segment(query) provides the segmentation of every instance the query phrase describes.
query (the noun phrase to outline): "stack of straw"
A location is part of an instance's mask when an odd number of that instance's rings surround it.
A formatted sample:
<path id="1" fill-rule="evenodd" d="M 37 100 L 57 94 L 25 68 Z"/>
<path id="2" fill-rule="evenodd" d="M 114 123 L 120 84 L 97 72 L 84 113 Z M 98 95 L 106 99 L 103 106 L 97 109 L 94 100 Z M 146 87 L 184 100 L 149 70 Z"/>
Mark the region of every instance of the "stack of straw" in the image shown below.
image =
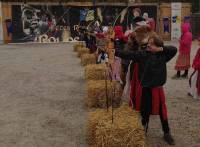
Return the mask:
<path id="1" fill-rule="evenodd" d="M 92 65 L 87 65 L 85 68 L 85 76 L 86 80 L 102 80 L 106 79 L 107 75 L 106 73 L 108 72 L 108 67 L 104 64 L 90 64 Z"/>
<path id="2" fill-rule="evenodd" d="M 96 64 L 96 58 L 95 54 L 90 54 L 86 53 L 88 54 L 83 54 L 81 57 L 81 64 L 84 66 L 91 64 Z"/>
<path id="3" fill-rule="evenodd" d="M 84 47 L 85 48 L 78 48 L 77 50 L 77 54 L 78 52 L 77 56 L 80 57 L 84 54 L 89 53 L 89 49 Z"/>
<path id="4" fill-rule="evenodd" d="M 122 90 L 120 85 L 117 81 L 113 81 L 99 80 L 91 80 L 87 82 L 87 90 L 86 103 L 89 108 L 95 107 L 102 108 L 106 108 L 107 106 L 111 106 L 112 103 L 114 107 L 118 107 L 120 105 L 121 99 Z"/>
<path id="5" fill-rule="evenodd" d="M 125 105 L 123 105 L 119 108 L 114 110 L 112 116 L 112 111 L 111 107 L 108 111 L 104 109 L 97 109 L 96 111 L 90 112 L 89 117 L 88 129 L 87 136 L 88 143 L 93 147 L 144 147 L 145 145 L 145 135 L 144 130 L 139 120 L 139 114 L 131 109 L 131 108 Z"/>
<path id="6" fill-rule="evenodd" d="M 75 52 L 80 48 L 84 48 L 85 47 L 84 44 L 75 44 L 74 46 L 74 50 Z"/>

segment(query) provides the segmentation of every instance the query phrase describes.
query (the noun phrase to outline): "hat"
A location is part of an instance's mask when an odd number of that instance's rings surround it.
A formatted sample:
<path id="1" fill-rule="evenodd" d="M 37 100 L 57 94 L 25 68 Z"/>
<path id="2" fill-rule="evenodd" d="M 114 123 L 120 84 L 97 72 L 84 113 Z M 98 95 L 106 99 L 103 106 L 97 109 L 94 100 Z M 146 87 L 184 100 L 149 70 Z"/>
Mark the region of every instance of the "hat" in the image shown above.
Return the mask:
<path id="1" fill-rule="evenodd" d="M 141 22 L 137 22 L 136 25 L 141 26 L 146 26 L 147 24 L 147 22 L 145 21 L 139 21 Z"/>
<path id="2" fill-rule="evenodd" d="M 143 17 L 139 16 L 136 17 L 132 20 L 136 23 L 141 21 L 145 21 L 145 19 Z"/>
<path id="3" fill-rule="evenodd" d="M 134 21 L 134 23 L 138 26 L 142 26 L 147 25 L 147 24 L 144 18 L 139 16 L 137 17 L 135 17 L 133 21 Z"/>

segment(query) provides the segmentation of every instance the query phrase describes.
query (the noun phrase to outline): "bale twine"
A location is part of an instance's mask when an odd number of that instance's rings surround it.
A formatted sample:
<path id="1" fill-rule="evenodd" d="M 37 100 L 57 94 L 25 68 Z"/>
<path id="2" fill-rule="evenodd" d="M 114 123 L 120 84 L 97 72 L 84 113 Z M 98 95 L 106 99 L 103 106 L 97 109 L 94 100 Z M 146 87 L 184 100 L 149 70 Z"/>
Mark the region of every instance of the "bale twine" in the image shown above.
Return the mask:
<path id="1" fill-rule="evenodd" d="M 90 146 L 95 147 L 144 147 L 145 145 L 145 133 L 143 128 L 140 122 L 138 112 L 134 111 L 127 105 L 122 105 L 120 108 L 114 109 L 113 116 L 113 124 L 112 121 L 112 110 L 113 109 L 109 108 L 108 113 L 106 109 L 97 109 L 94 111 L 89 113 L 89 119 L 87 127 L 87 140 Z"/>
<path id="2" fill-rule="evenodd" d="M 89 49 L 84 47 L 82 48 L 78 48 L 77 50 L 77 54 L 78 52 L 77 56 L 80 57 L 84 54 L 89 53 Z"/>
<path id="3" fill-rule="evenodd" d="M 85 66 L 85 76 L 86 80 L 102 80 L 106 79 L 106 76 L 108 76 L 104 73 L 108 72 L 108 67 L 104 64 L 92 64 Z"/>
<path id="4" fill-rule="evenodd" d="M 86 103 L 89 108 L 96 107 L 101 108 L 105 108 L 108 106 L 106 105 L 111 106 L 112 103 L 114 107 L 118 107 L 120 104 L 121 100 L 122 90 L 121 86 L 117 81 L 113 81 L 97 80 L 92 80 L 87 82 L 87 88 L 86 90 L 87 94 L 86 99 Z M 115 96 L 114 93 L 114 87 L 115 89 Z"/>
<path id="5" fill-rule="evenodd" d="M 96 58 L 95 54 L 83 54 L 81 57 L 81 64 L 84 66 L 91 64 L 96 64 Z"/>
<path id="6" fill-rule="evenodd" d="M 75 44 L 74 46 L 74 50 L 75 52 L 80 48 L 84 48 L 85 47 L 84 44 Z"/>

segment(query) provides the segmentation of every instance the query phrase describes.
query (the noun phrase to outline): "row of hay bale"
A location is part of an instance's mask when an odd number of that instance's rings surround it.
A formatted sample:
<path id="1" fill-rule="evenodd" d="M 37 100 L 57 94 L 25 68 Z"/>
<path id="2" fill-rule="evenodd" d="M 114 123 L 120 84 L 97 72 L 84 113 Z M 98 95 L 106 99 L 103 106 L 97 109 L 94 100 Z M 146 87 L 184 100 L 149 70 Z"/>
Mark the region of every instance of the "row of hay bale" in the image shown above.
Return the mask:
<path id="1" fill-rule="evenodd" d="M 109 80 L 109 74 L 110 70 L 106 64 L 96 64 L 96 59 L 97 59 L 95 54 L 89 54 L 89 50 L 82 45 L 75 45 L 74 49 L 77 53 L 81 60 L 81 65 L 83 65 L 85 69 L 86 89 L 86 99 L 85 97 L 86 104 L 89 109 L 89 117 L 87 127 L 87 138 L 88 144 L 92 147 L 145 147 L 145 139 L 144 130 L 139 120 L 139 116 L 137 112 L 133 111 L 127 104 L 122 104 L 121 99 L 122 89 L 120 84 L 116 81 Z"/>

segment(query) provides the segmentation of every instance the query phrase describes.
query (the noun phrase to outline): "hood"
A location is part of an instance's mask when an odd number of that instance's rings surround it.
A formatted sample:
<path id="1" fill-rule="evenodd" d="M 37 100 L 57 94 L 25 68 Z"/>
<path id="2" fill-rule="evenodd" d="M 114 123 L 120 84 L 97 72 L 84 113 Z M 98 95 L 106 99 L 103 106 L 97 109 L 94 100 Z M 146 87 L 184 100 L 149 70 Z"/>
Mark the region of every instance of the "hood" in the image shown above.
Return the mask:
<path id="1" fill-rule="evenodd" d="M 182 28 L 182 33 L 184 33 L 189 32 L 190 28 L 190 24 L 188 23 L 184 23 L 183 25 L 182 23 L 181 30 Z"/>

